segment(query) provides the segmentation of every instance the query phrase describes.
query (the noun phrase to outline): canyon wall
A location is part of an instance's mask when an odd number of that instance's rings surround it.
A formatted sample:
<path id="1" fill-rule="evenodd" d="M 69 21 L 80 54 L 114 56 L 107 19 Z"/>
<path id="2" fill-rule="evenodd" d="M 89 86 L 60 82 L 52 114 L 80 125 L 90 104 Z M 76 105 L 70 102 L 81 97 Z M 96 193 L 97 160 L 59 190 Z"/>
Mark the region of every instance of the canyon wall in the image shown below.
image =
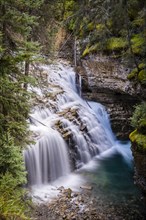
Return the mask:
<path id="1" fill-rule="evenodd" d="M 132 115 L 135 105 L 141 102 L 144 97 L 143 96 L 142 89 L 140 85 L 132 83 L 127 79 L 127 77 L 129 70 L 125 68 L 119 63 L 113 59 L 101 56 L 91 57 L 86 60 L 82 60 L 80 65 L 76 67 L 76 72 L 82 76 L 82 97 L 86 99 L 98 102 L 106 106 L 107 110 L 110 115 L 111 122 L 112 128 L 114 132 L 118 138 L 123 140 L 129 138 L 129 134 L 132 130 L 130 123 L 130 118 Z"/>

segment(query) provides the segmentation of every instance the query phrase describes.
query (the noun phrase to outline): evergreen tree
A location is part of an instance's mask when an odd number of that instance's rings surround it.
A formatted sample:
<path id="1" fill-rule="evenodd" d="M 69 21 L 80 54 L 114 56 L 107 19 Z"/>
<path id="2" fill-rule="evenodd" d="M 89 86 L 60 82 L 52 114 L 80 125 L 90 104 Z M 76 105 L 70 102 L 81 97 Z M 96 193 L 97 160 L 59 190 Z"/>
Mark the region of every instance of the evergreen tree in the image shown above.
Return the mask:
<path id="1" fill-rule="evenodd" d="M 91 53 L 95 53 L 100 52 L 104 53 L 109 54 L 116 58 L 121 58 L 122 62 L 131 68 L 136 68 L 128 78 L 135 78 L 141 82 L 145 83 L 145 66 L 144 62 L 146 55 L 145 25 L 146 15 L 146 11 L 145 2 L 141 0 L 122 0 L 118 1 L 108 0 L 90 0 L 82 1 L 82 0 L 77 3 L 78 5 L 78 14 L 76 11 L 76 16 L 68 20 L 69 22 L 68 27 L 72 26 L 72 29 L 68 28 L 81 40 L 81 48 L 83 57 Z M 77 7 L 74 9 L 77 10 Z M 143 77 L 143 81 L 141 80 Z"/>
<path id="2" fill-rule="evenodd" d="M 33 13 L 39 17 L 38 24 L 38 25 L 33 27 L 33 39 L 34 41 L 38 41 L 41 45 L 41 53 L 44 55 L 52 57 L 55 50 L 55 38 L 58 31 L 62 24 L 63 18 L 64 4 L 65 0 L 55 0 L 53 1 L 49 0 L 45 0 L 41 6 L 40 8 L 37 8 L 33 10 Z"/>
<path id="3" fill-rule="evenodd" d="M 28 64 L 34 60 L 36 52 L 38 49 L 38 44 L 32 41 L 32 27 L 37 24 L 37 17 L 33 14 L 33 10 L 40 7 L 42 1 L 40 0 L 33 1 L 33 0 L 28 1 L 20 0 L 8 0 L 6 1 L 0 0 L 0 204 L 1 202 L 0 211 L 0 219 L 28 219 L 23 215 L 24 209 L 21 201 L 22 197 L 22 190 L 18 187 L 25 183 L 25 172 L 22 151 L 28 140 L 28 132 L 26 120 L 28 116 L 30 108 L 29 100 L 30 98 L 30 94 L 26 89 L 26 84 L 29 80 L 28 75 Z"/>

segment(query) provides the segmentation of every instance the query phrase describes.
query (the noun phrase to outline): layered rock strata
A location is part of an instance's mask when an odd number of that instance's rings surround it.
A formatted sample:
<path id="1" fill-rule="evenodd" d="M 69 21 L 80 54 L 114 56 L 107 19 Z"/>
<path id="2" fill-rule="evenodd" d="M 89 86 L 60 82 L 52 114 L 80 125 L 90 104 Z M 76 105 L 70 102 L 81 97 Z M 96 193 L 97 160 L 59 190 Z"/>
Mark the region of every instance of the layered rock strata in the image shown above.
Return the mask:
<path id="1" fill-rule="evenodd" d="M 127 79 L 127 77 L 129 70 L 125 68 L 120 64 L 116 61 L 106 57 L 100 56 L 96 57 L 91 57 L 86 60 L 82 60 L 81 65 L 76 68 L 77 73 L 82 76 L 82 97 L 86 99 L 98 102 L 106 106 L 108 112 L 109 112 L 111 120 L 112 128 L 117 137 L 121 139 L 127 139 L 132 129 L 130 125 L 130 118 L 133 112 L 134 106 L 142 100 L 144 99 L 144 93 L 142 93 L 142 89 L 140 85 L 132 83 Z"/>

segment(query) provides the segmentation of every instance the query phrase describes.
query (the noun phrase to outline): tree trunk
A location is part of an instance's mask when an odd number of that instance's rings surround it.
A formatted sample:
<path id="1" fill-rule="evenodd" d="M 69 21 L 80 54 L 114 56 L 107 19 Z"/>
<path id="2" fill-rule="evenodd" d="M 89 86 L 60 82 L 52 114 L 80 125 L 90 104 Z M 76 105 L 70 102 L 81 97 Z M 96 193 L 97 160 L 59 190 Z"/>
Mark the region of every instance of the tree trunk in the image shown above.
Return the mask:
<path id="1" fill-rule="evenodd" d="M 25 73 L 24 73 L 27 78 L 29 75 L 29 64 L 30 64 L 28 60 L 26 61 L 25 62 Z M 27 82 L 24 83 L 24 87 L 27 91 Z"/>
<path id="2" fill-rule="evenodd" d="M 76 42 L 76 38 L 75 36 L 74 45 L 74 65 L 76 68 L 77 64 L 77 47 Z"/>

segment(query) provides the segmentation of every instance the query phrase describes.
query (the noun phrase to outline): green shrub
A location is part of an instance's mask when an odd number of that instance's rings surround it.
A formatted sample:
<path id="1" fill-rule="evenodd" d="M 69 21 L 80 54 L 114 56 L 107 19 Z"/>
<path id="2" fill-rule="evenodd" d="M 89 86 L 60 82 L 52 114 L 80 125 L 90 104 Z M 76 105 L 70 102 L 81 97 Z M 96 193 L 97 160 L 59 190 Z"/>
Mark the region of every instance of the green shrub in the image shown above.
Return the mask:
<path id="1" fill-rule="evenodd" d="M 9 220 L 28 220 L 29 218 L 27 216 L 29 209 L 29 202 L 25 197 L 26 192 L 21 188 L 18 187 L 18 185 L 17 178 L 14 178 L 13 175 L 8 172 L 4 175 L 0 176 L 0 219 Z"/>
<path id="2" fill-rule="evenodd" d="M 22 185 L 26 183 L 26 174 L 24 166 L 24 162 L 22 153 L 22 149 L 20 149 L 20 147 L 14 145 L 14 141 L 12 137 L 11 138 L 9 134 L 4 134 L 6 135 L 1 136 L 0 143 L 0 219 L 7 219 L 5 220 L 13 219 L 18 220 L 29 219 L 25 216 L 25 212 L 27 209 L 27 201 L 23 201 L 23 198 L 26 192 L 22 189 Z"/>
<path id="3" fill-rule="evenodd" d="M 14 145 L 14 142 L 12 136 L 11 138 L 9 134 L 5 134 L 7 135 L 3 135 L 0 140 L 0 175 L 4 175 L 7 171 L 12 174 L 13 177 L 17 179 L 17 184 L 20 185 L 25 183 L 26 181 L 26 176 L 24 164 L 23 158 L 22 151 L 20 148 L 20 147 Z"/>
<path id="4" fill-rule="evenodd" d="M 131 141 L 136 143 L 137 145 L 137 150 L 142 151 L 146 151 L 146 135 L 142 134 L 137 131 L 137 129 L 133 131 L 129 136 L 129 137 Z"/>
<path id="5" fill-rule="evenodd" d="M 145 102 L 140 105 L 136 106 L 134 113 L 131 119 L 131 123 L 132 125 L 135 129 L 129 136 L 129 137 L 131 141 L 136 143 L 137 145 L 137 149 L 141 151 L 146 151 L 146 102 Z"/>
<path id="6" fill-rule="evenodd" d="M 138 129 L 142 121 L 143 122 L 145 119 L 146 121 L 146 102 L 142 103 L 141 105 L 137 105 L 135 109 L 134 113 L 131 119 L 131 124 L 134 128 Z"/>

